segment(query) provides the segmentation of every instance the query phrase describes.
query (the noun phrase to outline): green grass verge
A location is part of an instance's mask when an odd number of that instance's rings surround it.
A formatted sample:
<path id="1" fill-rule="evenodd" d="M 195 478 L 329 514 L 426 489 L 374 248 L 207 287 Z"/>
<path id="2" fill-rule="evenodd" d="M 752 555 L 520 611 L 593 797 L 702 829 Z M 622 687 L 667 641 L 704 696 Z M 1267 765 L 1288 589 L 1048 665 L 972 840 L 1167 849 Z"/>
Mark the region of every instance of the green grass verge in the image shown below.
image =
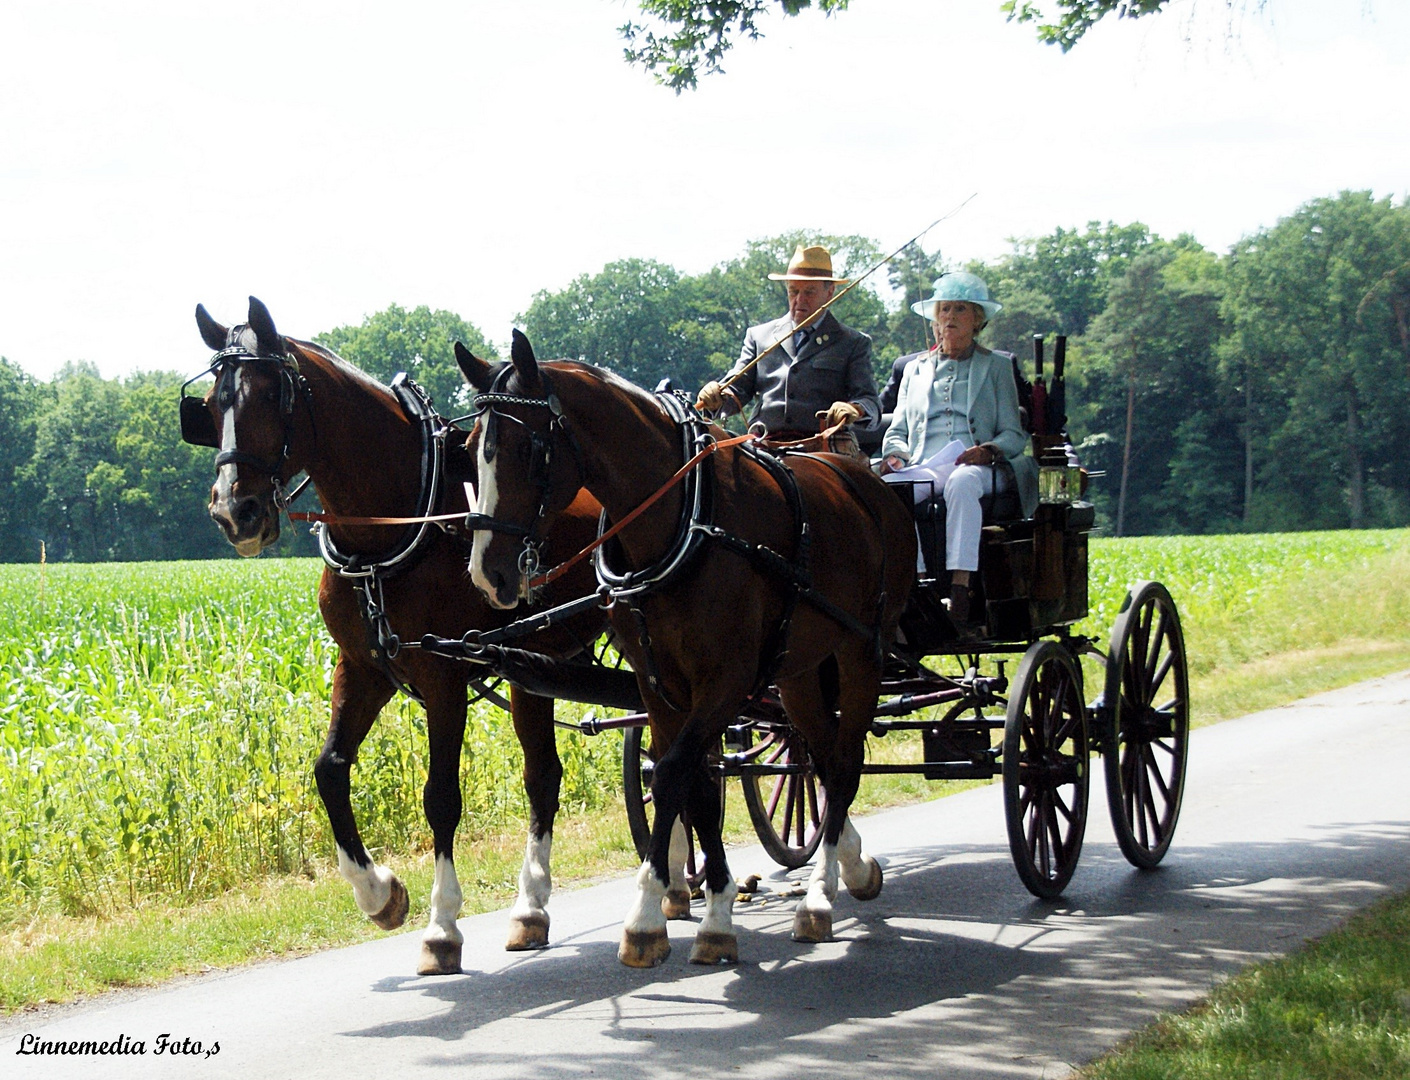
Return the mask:
<path id="1" fill-rule="evenodd" d="M 233 646 L 234 661 L 193 648 L 195 616 L 176 614 L 177 636 L 146 646 L 131 609 L 92 646 L 71 628 L 96 616 L 61 609 L 58 593 L 64 574 L 101 591 L 103 568 L 51 568 L 48 622 L 19 611 L 29 644 L 0 642 L 10 674 L 0 680 L 0 773 L 10 767 L 27 787 L 0 794 L 0 811 L 13 839 L 26 829 L 35 837 L 33 849 L 14 849 L 6 858 L 20 861 L 52 834 L 65 844 L 67 877 L 32 891 L 33 903 L 13 903 L 0 922 L 0 1012 L 65 1001 L 116 986 L 153 985 L 172 976 L 355 942 L 376 934 L 357 913 L 347 889 L 321 853 L 331 847 L 301 759 L 265 769 L 236 803 L 246 814 L 232 825 L 216 820 L 210 835 L 238 851 L 274 850 L 293 864 L 289 874 L 251 873 L 235 860 L 205 892 L 141 892 L 141 872 L 115 877 L 97 895 L 104 904 L 58 904 L 68 888 L 79 894 L 93 848 L 56 793 L 73 778 L 87 791 L 109 784 L 90 804 L 95 835 L 108 812 L 128 813 L 125 792 L 146 753 L 148 771 L 160 772 L 160 760 L 125 733 L 133 715 L 157 737 L 165 717 L 179 716 L 178 747 L 203 739 L 202 753 L 228 765 L 232 758 L 209 752 L 214 739 L 239 739 L 230 753 L 252 755 L 247 713 L 266 721 L 282 707 L 297 721 L 272 749 L 310 758 L 320 738 L 318 711 L 327 671 L 326 647 L 312 641 L 296 672 L 280 643 L 223 631 L 210 644 Z M 1092 618 L 1080 630 L 1104 640 L 1128 581 L 1143 577 L 1166 581 L 1182 613 L 1190 653 L 1194 722 L 1209 723 L 1410 667 L 1410 531 L 1390 531 L 1270 537 L 1158 538 L 1096 541 L 1092 553 Z M 360 817 L 413 894 L 413 923 L 423 917 L 431 873 L 419 808 L 425 729 L 409 706 L 397 706 L 379 721 L 354 779 Z M 504 732 L 475 724 L 463 783 L 486 799 L 484 827 L 468 816 L 457 851 L 468 914 L 499 907 L 512 898 L 525 833 L 516 816 L 518 760 Z M 564 736 L 565 761 L 573 777 L 555 839 L 555 879 L 559 887 L 634 868 L 622 807 L 599 795 L 614 766 L 610 742 Z M 176 669 L 186 688 L 203 673 L 211 683 L 210 700 L 229 701 L 229 711 L 206 720 L 200 707 L 173 709 L 170 695 L 145 712 L 140 695 L 163 663 Z M 967 785 L 939 785 L 915 776 L 864 777 L 857 812 L 935 797 Z M 188 806 L 179 818 L 145 811 L 117 865 L 146 866 L 143 828 L 150 828 L 152 849 L 181 849 L 161 832 L 177 820 L 194 829 L 210 823 Z M 235 566 L 273 576 L 287 597 L 309 573 L 307 565 Z M 892 735 L 868 748 L 875 760 L 913 760 L 913 739 Z M 753 836 L 736 788 L 728 799 L 727 837 L 745 843 Z M 231 696 L 229 688 L 244 683 L 266 658 L 285 667 L 271 684 Z M 117 753 L 137 754 L 131 770 L 73 765 Z M 178 573 L 164 574 L 173 612 L 190 592 Z M 232 577 L 223 608 L 233 611 L 245 602 Z M 261 619 L 290 618 L 283 606 L 259 611 Z M 1088 698 L 1097 695 L 1099 669 L 1088 669 Z M 134 578 L 122 587 L 128 602 L 144 584 Z M 34 819 L 43 798 L 58 809 Z M 59 734 L 47 745 L 34 733 L 49 729 Z M 93 717 L 86 732 L 75 726 L 86 710 Z M 34 676 L 45 705 L 36 709 Z"/>
<path id="2" fill-rule="evenodd" d="M 1373 1080 L 1410 1077 L 1410 895 L 1384 901 L 1352 918 L 1344 927 L 1284 958 L 1254 966 L 1219 987 L 1188 1013 L 1164 1018 L 1078 1073 L 1081 1080 L 1205 1080 L 1216 1077 L 1236 1077 L 1251 1080 Z"/>

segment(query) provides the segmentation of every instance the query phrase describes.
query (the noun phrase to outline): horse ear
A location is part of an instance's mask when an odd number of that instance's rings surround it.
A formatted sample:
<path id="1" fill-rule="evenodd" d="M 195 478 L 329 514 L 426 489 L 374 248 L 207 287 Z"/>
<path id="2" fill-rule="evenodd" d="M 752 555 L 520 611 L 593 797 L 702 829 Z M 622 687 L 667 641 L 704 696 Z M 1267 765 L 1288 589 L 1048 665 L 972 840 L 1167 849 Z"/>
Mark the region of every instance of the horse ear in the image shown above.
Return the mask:
<path id="1" fill-rule="evenodd" d="M 202 338 L 206 345 L 212 349 L 218 351 L 225 348 L 228 335 L 228 330 L 215 321 L 208 313 L 202 304 L 197 304 L 195 315 Z"/>
<path id="2" fill-rule="evenodd" d="M 249 296 L 248 326 L 255 332 L 261 354 L 284 356 L 286 351 L 283 340 L 277 331 L 267 307 L 254 296 Z"/>
<path id="3" fill-rule="evenodd" d="M 540 383 L 537 359 L 528 338 L 516 328 L 512 332 L 511 360 L 525 389 L 530 391 L 538 389 Z"/>
<path id="4" fill-rule="evenodd" d="M 478 392 L 485 392 L 490 388 L 494 375 L 494 369 L 492 365 L 476 356 L 461 342 L 457 340 L 454 344 L 454 352 L 457 363 L 467 383 Z"/>

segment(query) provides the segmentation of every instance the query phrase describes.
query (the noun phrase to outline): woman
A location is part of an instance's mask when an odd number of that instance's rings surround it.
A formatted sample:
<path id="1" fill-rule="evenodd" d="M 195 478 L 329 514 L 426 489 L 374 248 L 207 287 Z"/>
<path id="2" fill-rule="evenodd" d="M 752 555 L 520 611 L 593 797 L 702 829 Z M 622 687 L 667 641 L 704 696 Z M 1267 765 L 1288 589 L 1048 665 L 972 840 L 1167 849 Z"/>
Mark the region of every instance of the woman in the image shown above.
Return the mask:
<path id="1" fill-rule="evenodd" d="M 935 282 L 935 295 L 912 305 L 916 314 L 931 320 L 937 345 L 905 366 L 894 417 L 882 441 L 883 474 L 926 461 L 954 439 L 965 446 L 943 488 L 946 511 L 946 568 L 951 574 L 950 613 L 957 626 L 969 622 L 971 574 L 977 570 L 982 516 L 980 500 L 983 495 L 1006 490 L 1016 481 L 1026 517 L 1032 514 L 1037 502 L 1037 468 L 1031 457 L 1023 456 L 1030 440 L 1021 423 L 1011 355 L 989 351 L 976 343 L 975 337 L 1000 309 L 982 279 L 967 272 L 945 274 Z"/>

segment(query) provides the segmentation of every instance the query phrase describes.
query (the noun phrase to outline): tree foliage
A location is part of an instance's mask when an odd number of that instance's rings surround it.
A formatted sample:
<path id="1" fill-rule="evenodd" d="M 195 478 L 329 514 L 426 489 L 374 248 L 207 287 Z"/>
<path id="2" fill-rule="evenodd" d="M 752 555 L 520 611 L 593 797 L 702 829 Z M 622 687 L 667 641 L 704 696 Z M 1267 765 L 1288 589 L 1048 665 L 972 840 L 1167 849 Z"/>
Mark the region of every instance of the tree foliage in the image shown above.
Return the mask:
<path id="1" fill-rule="evenodd" d="M 1402 306 L 1410 279 L 1410 210 L 1364 191 L 1313 200 L 1286 219 L 1239 242 L 1228 259 L 1230 284 L 1225 313 L 1232 329 L 1221 350 L 1228 379 L 1243 385 L 1244 421 L 1254 447 L 1256 487 L 1246 513 L 1249 526 L 1281 529 L 1296 521 L 1355 526 L 1410 517 L 1410 333 L 1405 332 Z M 1307 505 L 1294 508 L 1279 493 L 1296 491 Z"/>
<path id="2" fill-rule="evenodd" d="M 609 263 L 598 273 L 581 275 L 560 291 L 539 291 L 519 321 L 540 355 L 585 361 L 611 370 L 649 389 L 665 378 L 680 388 L 695 389 L 728 369 L 738 358 L 744 329 L 787 312 L 786 286 L 767 277 L 785 267 L 798 243 L 821 244 L 829 248 L 840 276 L 863 273 L 880 258 L 874 241 L 858 236 L 823 236 L 792 232 L 749 242 L 744 253 L 697 276 L 683 275 L 671 267 L 651 260 L 632 259 Z M 877 293 L 863 284 L 840 298 L 832 309 L 843 322 L 885 340 L 889 311 Z"/>
<path id="3" fill-rule="evenodd" d="M 629 21 L 620 27 L 626 61 L 640 66 L 677 93 L 697 87 L 700 76 L 723 72 L 722 59 L 738 40 L 753 40 L 763 36 L 758 22 L 774 9 L 784 16 L 794 16 L 814 6 L 812 0 L 638 0 L 638 7 L 646 22 Z M 1096 24 L 1108 16 L 1133 19 L 1163 11 L 1171 0 L 1002 0 L 997 9 L 1011 21 L 1034 24 L 1039 41 L 1069 50 Z M 816 8 L 828 15 L 847 9 L 850 0 L 817 0 Z M 1246 7 L 1251 1 L 1260 10 L 1267 0 L 1221 0 L 1230 9 Z"/>
<path id="4" fill-rule="evenodd" d="M 467 400 L 464 382 L 454 358 L 453 344 L 458 340 L 483 359 L 496 359 L 498 354 L 476 327 L 452 312 L 421 306 L 407 310 L 396 304 L 365 318 L 361 325 L 339 327 L 316 336 L 317 342 L 384 383 L 390 383 L 397 373 L 404 371 L 425 389 L 442 413 L 448 415 L 462 409 Z"/>
<path id="5" fill-rule="evenodd" d="M 1220 257 L 1187 236 L 1163 239 L 1141 224 L 1095 223 L 1013 241 L 1007 255 L 972 265 L 1004 306 L 980 340 L 1031 361 L 1032 335 L 1068 333 L 1068 428 L 1085 465 L 1106 475 L 1090 488 L 1104 527 L 1130 534 L 1410 525 L 1410 211 L 1410 207 L 1362 191 L 1315 199 Z M 42 540 L 51 560 L 168 559 L 234 555 L 206 513 L 215 452 L 181 444 L 176 411 L 181 377 L 167 372 L 104 380 L 92 365 L 74 362 L 44 383 L 0 357 L 0 561 L 35 561 Z M 664 377 L 691 391 L 735 363 L 745 328 L 785 313 L 784 285 L 769 280 L 800 243 L 823 243 L 841 275 L 857 277 L 879 261 L 878 245 L 864 237 L 789 233 L 750 241 L 739 255 L 693 276 L 654 259 L 622 259 L 536 295 L 520 320 L 541 356 L 585 359 L 651 388 Z M 384 381 L 404 369 L 429 389 L 444 412 L 464 400 L 451 348 L 457 338 L 485 357 L 495 352 L 475 327 L 451 312 L 392 306 L 355 325 L 332 330 L 316 338 Z M 923 347 L 925 326 L 908 305 L 930 294 L 944 260 L 916 246 L 844 296 L 833 309 L 841 320 L 872 335 L 879 386 L 894 356 Z M 275 554 L 313 553 L 306 530 L 286 528 Z"/>
<path id="6" fill-rule="evenodd" d="M 757 20 L 775 5 L 784 15 L 793 16 L 812 6 L 812 0 L 640 0 L 639 9 L 651 21 L 650 25 L 628 21 L 619 31 L 625 43 L 624 55 L 629 63 L 639 64 L 676 93 L 697 87 L 699 75 L 722 72 L 721 60 L 737 39 L 756 39 L 761 36 Z M 829 14 L 847 8 L 849 0 L 818 0 L 817 9 Z"/>

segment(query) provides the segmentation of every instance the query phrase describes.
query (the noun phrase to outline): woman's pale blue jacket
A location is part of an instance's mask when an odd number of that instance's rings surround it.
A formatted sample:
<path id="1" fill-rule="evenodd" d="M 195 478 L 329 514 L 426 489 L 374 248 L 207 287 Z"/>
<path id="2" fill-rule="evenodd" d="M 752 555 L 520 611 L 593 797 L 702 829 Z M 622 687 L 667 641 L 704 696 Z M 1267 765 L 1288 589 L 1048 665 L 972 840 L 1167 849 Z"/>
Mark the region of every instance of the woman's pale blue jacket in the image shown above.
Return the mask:
<path id="1" fill-rule="evenodd" d="M 959 362 L 971 365 L 968 380 L 968 398 L 964 412 L 970 432 L 957 432 L 955 436 L 967 445 L 989 444 L 997 449 L 1013 467 L 1025 516 L 1032 516 L 1038 502 L 1037 464 L 1027 452 L 1030 439 L 1022 427 L 1011 355 L 975 346 L 971 358 Z M 937 354 L 933 351 L 917 355 L 906 367 L 901 382 L 894 418 L 884 437 L 881 451 L 884 456 L 895 455 L 914 465 L 943 448 L 938 433 L 927 430 Z"/>

